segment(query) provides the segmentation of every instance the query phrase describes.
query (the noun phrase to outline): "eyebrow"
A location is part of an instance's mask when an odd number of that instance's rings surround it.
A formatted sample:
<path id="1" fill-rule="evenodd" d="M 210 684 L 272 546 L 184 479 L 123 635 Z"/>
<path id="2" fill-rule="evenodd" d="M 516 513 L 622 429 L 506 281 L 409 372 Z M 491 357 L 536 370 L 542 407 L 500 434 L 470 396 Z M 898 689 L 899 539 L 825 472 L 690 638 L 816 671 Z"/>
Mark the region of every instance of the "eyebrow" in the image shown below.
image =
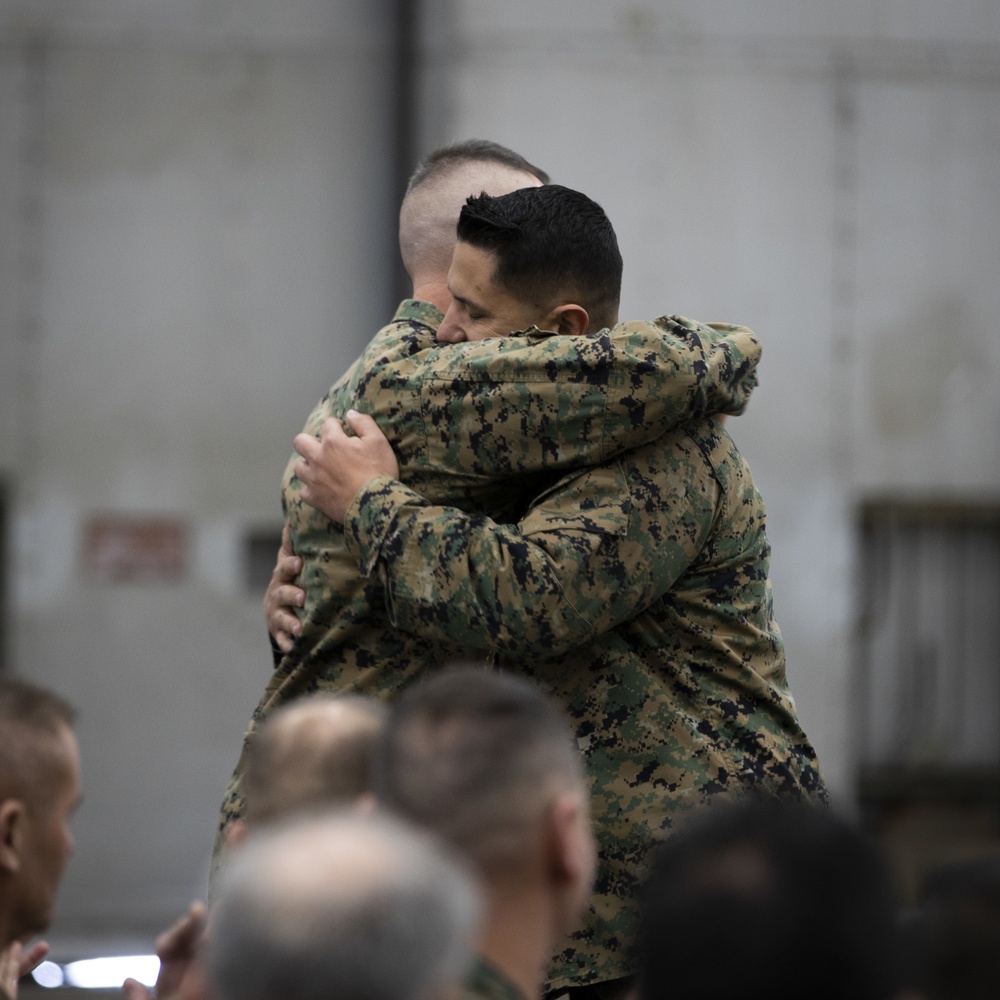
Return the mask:
<path id="1" fill-rule="evenodd" d="M 485 313 L 486 311 L 484 306 L 468 298 L 452 292 L 452 298 L 460 303 L 469 309 L 473 309 Z"/>

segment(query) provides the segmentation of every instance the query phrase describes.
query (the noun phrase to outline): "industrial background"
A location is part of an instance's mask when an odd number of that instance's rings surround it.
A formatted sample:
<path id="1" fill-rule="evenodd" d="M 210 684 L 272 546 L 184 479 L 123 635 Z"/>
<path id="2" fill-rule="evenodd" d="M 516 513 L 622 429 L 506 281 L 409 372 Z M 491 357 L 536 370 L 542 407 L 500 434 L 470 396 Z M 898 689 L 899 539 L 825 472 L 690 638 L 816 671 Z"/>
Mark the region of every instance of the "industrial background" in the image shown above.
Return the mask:
<path id="1" fill-rule="evenodd" d="M 1000 220 L 1000 6 L 993 0 L 397 0 L 0 0 L 0 372 L 1 668 L 56 688 L 79 706 L 86 800 L 75 822 L 78 843 L 50 937 L 59 958 L 149 948 L 153 935 L 203 892 L 217 808 L 271 662 L 260 605 L 280 525 L 279 482 L 294 436 L 317 399 L 391 313 L 402 291 L 394 234 L 402 180 L 419 157 L 441 143 L 474 136 L 499 140 L 603 204 L 617 227 L 625 260 L 624 319 L 673 313 L 750 325 L 765 342 L 760 387 L 746 415 L 730 424 L 768 504 L 777 615 L 786 638 L 792 687 L 840 809 L 860 817 L 886 844 L 905 890 L 926 864 L 1000 845 Z"/>

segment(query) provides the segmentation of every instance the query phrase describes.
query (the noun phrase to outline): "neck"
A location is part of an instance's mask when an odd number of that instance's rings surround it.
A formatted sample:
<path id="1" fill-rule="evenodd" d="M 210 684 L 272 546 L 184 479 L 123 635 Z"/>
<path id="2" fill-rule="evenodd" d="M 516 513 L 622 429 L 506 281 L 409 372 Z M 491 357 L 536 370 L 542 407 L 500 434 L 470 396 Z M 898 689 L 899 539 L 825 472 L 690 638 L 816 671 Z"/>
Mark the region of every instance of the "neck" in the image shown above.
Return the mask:
<path id="1" fill-rule="evenodd" d="M 419 300 L 428 302 L 437 307 L 442 313 L 446 312 L 451 304 L 452 298 L 447 286 L 447 276 L 430 278 L 414 279 L 412 297 Z"/>
<path id="2" fill-rule="evenodd" d="M 480 937 L 478 952 L 480 956 L 505 975 L 520 991 L 527 1000 L 540 1000 L 542 982 L 555 945 L 555 918 L 551 902 L 544 891 L 515 879 L 494 879 L 487 885 L 486 896 L 487 910 L 484 930 Z"/>

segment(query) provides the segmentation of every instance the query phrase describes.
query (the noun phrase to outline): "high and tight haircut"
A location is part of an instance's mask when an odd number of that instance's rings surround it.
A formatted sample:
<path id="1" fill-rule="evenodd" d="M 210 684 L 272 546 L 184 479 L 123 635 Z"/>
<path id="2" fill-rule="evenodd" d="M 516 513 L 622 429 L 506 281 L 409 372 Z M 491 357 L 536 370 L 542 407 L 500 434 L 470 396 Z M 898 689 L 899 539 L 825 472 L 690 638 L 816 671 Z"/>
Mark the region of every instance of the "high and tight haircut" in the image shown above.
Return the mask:
<path id="1" fill-rule="evenodd" d="M 382 702 L 361 696 L 316 694 L 284 706 L 270 715 L 250 737 L 247 767 L 244 779 L 247 821 L 253 825 L 285 817 L 296 811 L 351 804 L 371 789 L 371 774 L 374 755 L 388 711 Z"/>
<path id="2" fill-rule="evenodd" d="M 47 763 L 50 755 L 49 750 L 62 730 L 73 725 L 77 713 L 67 700 L 52 691 L 17 678 L 0 677 L 0 797 L 23 797 L 37 790 L 39 769 Z"/>
<path id="3" fill-rule="evenodd" d="M 431 1000 L 459 983 L 470 963 L 472 944 L 482 910 L 477 888 L 465 870 L 427 835 L 384 817 L 345 812 L 315 816 L 277 825 L 254 835 L 223 871 L 206 948 L 206 965 L 214 996 L 224 1000 Z"/>
<path id="4" fill-rule="evenodd" d="M 595 329 L 615 323 L 620 297 L 623 265 L 614 228 L 600 205 L 582 193 L 556 184 L 520 190 L 494 197 L 485 194 L 469 198 L 459 214 L 458 239 L 495 256 L 494 281 L 518 299 L 547 309 L 571 300 L 585 307 L 590 315 Z"/>
<path id="5" fill-rule="evenodd" d="M 466 667 L 446 670 L 407 689 L 392 710 L 376 760 L 374 773 L 375 795 L 384 808 L 442 837 L 487 876 L 518 864 L 554 796 L 563 790 L 586 794 L 582 759 L 571 729 L 560 708 L 533 684 L 501 671 Z"/>
<path id="6" fill-rule="evenodd" d="M 798 801 L 751 796 L 744 800 L 713 805 L 688 820 L 659 850 L 643 897 L 638 940 L 639 1000 L 681 997 L 689 1000 L 802 1000 L 890 1000 L 898 981 L 898 947 L 895 898 L 887 870 L 877 850 L 860 833 L 825 809 Z"/>
<path id="7" fill-rule="evenodd" d="M 442 147 L 434 151 L 418 164 L 407 185 L 406 194 L 430 179 L 449 173 L 456 167 L 472 161 L 495 164 L 531 174 L 544 184 L 549 184 L 550 178 L 548 174 L 511 149 L 490 140 L 471 139 Z"/>

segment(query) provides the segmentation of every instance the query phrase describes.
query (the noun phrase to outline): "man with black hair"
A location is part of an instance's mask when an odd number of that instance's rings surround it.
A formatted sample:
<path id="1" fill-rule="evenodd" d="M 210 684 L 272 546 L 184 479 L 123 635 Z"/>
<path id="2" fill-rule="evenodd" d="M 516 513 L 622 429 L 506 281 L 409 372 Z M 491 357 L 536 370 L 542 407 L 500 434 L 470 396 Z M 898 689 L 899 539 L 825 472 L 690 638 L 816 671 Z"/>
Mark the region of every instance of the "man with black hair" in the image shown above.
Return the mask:
<path id="1" fill-rule="evenodd" d="M 534 327 L 572 335 L 609 328 L 617 324 L 623 264 L 612 225 L 600 206 L 582 193 L 554 184 L 515 193 L 501 199 L 484 196 L 469 198 L 460 215 L 449 283 L 453 301 L 438 331 L 438 340 L 449 342 L 480 340 Z"/>
<path id="2" fill-rule="evenodd" d="M 348 417 L 357 437 L 347 437 L 337 421 L 326 421 L 322 443 L 300 434 L 302 497 L 344 526 L 348 546 L 400 632 L 432 641 L 462 641 L 498 663 L 533 677 L 569 711 L 590 775 L 600 859 L 592 911 L 582 933 L 566 948 L 552 974 L 552 988 L 624 978 L 632 969 L 633 897 L 646 853 L 683 812 L 719 795 L 759 788 L 775 795 L 827 799 L 814 751 L 803 732 L 787 685 L 783 642 L 773 615 L 764 508 L 745 461 L 719 421 L 704 413 L 682 422 L 653 441 L 593 468 L 572 471 L 539 495 L 516 524 L 457 503 L 446 506 L 398 479 L 391 447 L 370 416 Z M 588 249 L 577 221 L 582 195 L 552 186 L 469 200 L 459 220 L 460 237 L 447 281 L 453 297 L 439 335 L 492 347 L 498 358 L 520 343 L 590 342 L 588 307 L 600 316 L 609 295 L 604 285 L 590 300 L 576 267 L 586 268 Z M 535 323 L 576 328 L 578 337 L 558 338 L 534 327 L 513 336 L 497 336 L 509 326 Z M 639 421 L 649 409 L 626 381 L 621 391 Z M 670 322 L 699 336 L 705 327 L 675 317 Z M 559 410 L 554 421 L 553 439 L 574 414 Z M 605 227 L 592 220 L 588 224 L 601 252 Z M 528 437 L 522 446 L 544 453 L 550 442 Z"/>
<path id="3" fill-rule="evenodd" d="M 690 819 L 659 850 L 646 888 L 640 922 L 638 1000 L 804 1000 L 890 1000 L 897 990 L 895 902 L 886 867 L 872 844 L 828 810 L 752 797 L 742 802 L 717 805 Z"/>
<path id="4" fill-rule="evenodd" d="M 447 670 L 408 688 L 391 712 L 376 760 L 375 789 L 379 806 L 435 834 L 471 864 L 483 884 L 485 909 L 476 965 L 466 987 L 466 1000 L 536 1000 L 556 942 L 578 925 L 590 891 L 594 871 L 595 851 L 583 765 L 570 726 L 558 707 L 531 684 L 503 672 L 469 668 Z"/>
<path id="5" fill-rule="evenodd" d="M 49 950 L 44 943 L 22 955 L 22 946 L 34 935 L 46 929 L 51 922 L 59 883 L 75 845 L 68 823 L 80 800 L 80 753 L 72 727 L 76 712 L 65 700 L 51 691 L 18 679 L 0 678 L 0 969 L 0 995 L 14 996 L 18 977 L 39 962 Z"/>

